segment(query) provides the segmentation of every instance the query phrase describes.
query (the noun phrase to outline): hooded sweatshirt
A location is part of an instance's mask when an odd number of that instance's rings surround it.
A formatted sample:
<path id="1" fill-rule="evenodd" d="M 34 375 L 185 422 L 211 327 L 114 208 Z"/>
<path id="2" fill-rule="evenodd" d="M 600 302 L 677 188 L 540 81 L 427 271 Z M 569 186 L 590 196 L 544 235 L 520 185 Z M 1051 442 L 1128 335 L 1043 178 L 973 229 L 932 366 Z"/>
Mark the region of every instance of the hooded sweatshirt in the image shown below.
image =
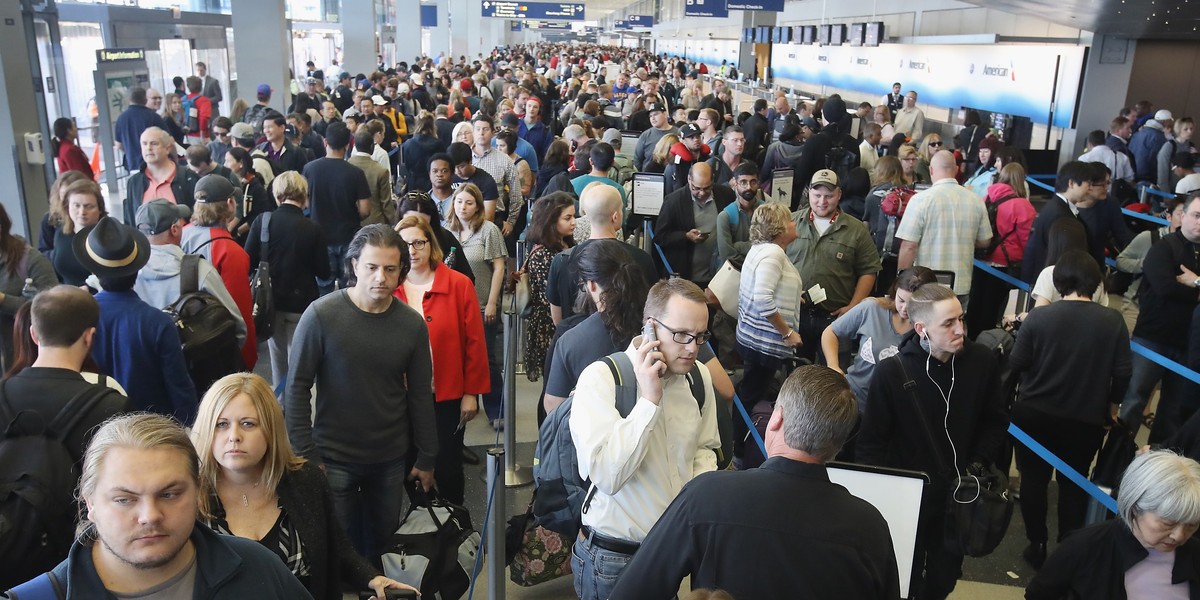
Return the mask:
<path id="1" fill-rule="evenodd" d="M 943 471 L 938 464 L 951 465 L 953 461 L 959 471 L 974 462 L 990 465 L 999 453 L 1009 422 L 1002 399 L 998 364 L 992 352 L 981 344 L 964 339 L 964 348 L 945 363 L 932 357 L 914 330 L 901 341 L 898 354 L 880 362 L 871 382 L 856 449 L 858 461 L 865 464 L 893 467 L 928 472 L 935 486 L 946 482 L 951 474 Z M 931 434 L 941 460 L 933 454 L 926 428 Z M 916 384 L 912 392 L 903 388 L 909 377 Z M 914 409 L 914 401 L 920 403 L 921 411 Z M 927 427 L 920 425 L 922 413 Z"/>
<path id="2" fill-rule="evenodd" d="M 175 302 L 180 296 L 180 279 L 181 263 L 184 252 L 179 246 L 172 244 L 152 245 L 149 261 L 139 272 L 134 289 L 138 296 L 153 307 L 161 309 Z M 244 344 L 247 336 L 246 325 L 236 303 L 224 284 L 221 276 L 208 260 L 202 259 L 199 266 L 199 288 L 213 295 L 227 308 L 234 317 L 237 325 L 237 338 L 239 345 Z"/>

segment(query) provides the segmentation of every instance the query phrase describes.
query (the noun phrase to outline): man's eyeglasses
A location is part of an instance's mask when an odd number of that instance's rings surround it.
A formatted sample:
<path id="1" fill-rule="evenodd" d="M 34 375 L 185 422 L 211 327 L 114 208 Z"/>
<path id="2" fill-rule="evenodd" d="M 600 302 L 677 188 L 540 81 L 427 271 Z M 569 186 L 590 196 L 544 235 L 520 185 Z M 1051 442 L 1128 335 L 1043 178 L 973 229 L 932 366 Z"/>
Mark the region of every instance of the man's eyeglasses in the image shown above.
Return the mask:
<path id="1" fill-rule="evenodd" d="M 423 239 L 419 239 L 411 242 L 407 242 L 408 246 L 416 250 L 421 250 L 425 248 L 428 244 L 428 240 Z"/>
<path id="2" fill-rule="evenodd" d="M 689 186 L 692 192 L 697 193 L 705 193 L 713 191 L 713 184 L 706 187 L 702 187 L 696 186 L 690 183 L 689 182 Z"/>
<path id="3" fill-rule="evenodd" d="M 699 346 L 707 343 L 712 336 L 711 333 L 706 331 L 698 334 L 694 334 L 684 331 L 677 331 L 667 326 L 657 319 L 653 319 L 657 324 L 672 334 L 672 339 L 677 343 L 684 345 L 691 344 L 694 340 Z"/>

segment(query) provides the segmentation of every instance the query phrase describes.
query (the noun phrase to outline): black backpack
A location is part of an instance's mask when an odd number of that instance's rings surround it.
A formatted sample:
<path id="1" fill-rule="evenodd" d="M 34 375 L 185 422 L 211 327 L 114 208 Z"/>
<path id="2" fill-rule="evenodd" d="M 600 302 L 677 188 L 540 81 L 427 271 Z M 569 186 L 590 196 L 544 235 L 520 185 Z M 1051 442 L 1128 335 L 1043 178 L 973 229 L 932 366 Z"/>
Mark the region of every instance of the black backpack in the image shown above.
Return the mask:
<path id="1" fill-rule="evenodd" d="M 834 171 L 837 175 L 839 182 L 846 182 L 850 171 L 859 166 L 858 160 L 852 152 L 843 146 L 844 141 L 846 136 L 836 133 L 832 137 L 832 145 L 826 153 L 825 157 L 824 168 Z"/>
<path id="2" fill-rule="evenodd" d="M 78 515 L 73 493 L 79 476 L 75 461 L 64 441 L 78 424 L 111 390 L 102 383 L 78 392 L 48 424 L 45 418 L 33 411 L 14 412 L 4 393 L 5 383 L 0 383 L 0 484 L 0 574 L 0 589 L 7 589 L 51 569 L 66 557 L 74 537 L 74 528 Z"/>
<path id="3" fill-rule="evenodd" d="M 183 256 L 181 263 L 179 299 L 164 309 L 175 323 L 179 333 L 189 374 L 199 394 L 203 394 L 213 382 L 226 375 L 244 370 L 240 346 L 237 340 L 237 320 L 218 298 L 199 288 L 199 276 L 200 256 L 188 254 Z"/>
<path id="4" fill-rule="evenodd" d="M 992 202 L 985 202 L 987 212 L 992 234 L 990 242 L 986 249 L 977 251 L 977 257 L 985 260 L 993 254 L 997 248 L 1001 248 L 1003 244 L 1016 230 L 1015 228 L 1003 236 L 999 234 L 997 222 L 999 206 L 1008 201 L 1016 198 L 1019 196 L 1013 195 L 1003 197 Z M 1007 264 L 1012 266 L 1013 262 L 1009 256 L 1006 250 L 1003 251 Z"/>

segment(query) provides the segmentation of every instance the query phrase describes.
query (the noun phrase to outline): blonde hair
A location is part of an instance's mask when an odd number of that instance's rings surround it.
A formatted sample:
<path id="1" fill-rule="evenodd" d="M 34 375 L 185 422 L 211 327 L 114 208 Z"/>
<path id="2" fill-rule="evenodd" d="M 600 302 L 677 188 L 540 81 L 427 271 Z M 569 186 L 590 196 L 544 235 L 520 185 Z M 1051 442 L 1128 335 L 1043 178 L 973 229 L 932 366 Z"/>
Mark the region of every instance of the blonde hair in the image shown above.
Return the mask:
<path id="1" fill-rule="evenodd" d="M 399 233 L 406 229 L 415 228 L 421 231 L 427 239 L 430 247 L 429 266 L 430 270 L 435 270 L 444 258 L 444 256 L 437 239 L 429 223 L 423 218 L 415 216 L 406 216 L 399 221 L 395 228 L 396 232 Z"/>
<path id="2" fill-rule="evenodd" d="M 291 200 L 303 203 L 308 203 L 308 187 L 307 180 L 297 171 L 285 171 L 274 178 L 271 183 L 271 191 L 278 204 Z"/>
<path id="3" fill-rule="evenodd" d="M 212 518 L 210 496 L 216 492 L 221 467 L 212 456 L 212 448 L 217 422 L 220 415 L 231 402 L 240 395 L 247 395 L 259 416 L 259 426 L 266 440 L 267 446 L 260 483 L 269 497 L 274 495 L 278 485 L 285 472 L 299 469 L 306 460 L 295 455 L 288 439 L 283 413 L 271 387 L 262 377 L 252 373 L 234 373 L 217 380 L 208 390 L 201 401 L 191 434 L 191 442 L 199 456 L 200 512 L 206 518 Z"/>
<path id="4" fill-rule="evenodd" d="M 458 195 L 465 193 L 471 195 L 475 202 L 476 206 L 476 212 L 467 223 L 463 223 L 452 206 L 450 211 L 448 227 L 449 230 L 456 233 L 468 228 L 473 231 L 478 229 L 482 224 L 485 218 L 484 199 L 482 192 L 479 187 L 472 183 L 463 183 L 454 194 L 451 201 L 454 202 Z"/>
<path id="5" fill-rule="evenodd" d="M 77 498 L 82 501 L 94 494 L 98 484 L 99 474 L 110 451 L 116 448 L 125 448 L 145 450 L 171 449 L 181 452 L 186 459 L 189 477 L 194 485 L 200 486 L 199 463 L 196 449 L 184 428 L 172 418 L 152 413 L 139 412 L 117 415 L 104 422 L 91 438 L 83 457 Z M 86 533 L 91 529 L 87 520 L 85 504 L 80 502 L 85 511 L 80 520 L 81 529 Z"/>
<path id="6" fill-rule="evenodd" d="M 920 144 L 920 147 L 918 151 L 918 156 L 921 160 L 930 161 L 932 157 L 932 153 L 930 151 L 930 143 L 935 140 L 941 142 L 942 140 L 940 134 L 936 133 L 930 133 L 925 135 Z"/>
<path id="7" fill-rule="evenodd" d="M 1015 162 L 1009 162 L 1000 169 L 996 176 L 996 183 L 1004 183 L 1010 185 L 1019 197 L 1025 197 L 1027 187 L 1025 183 L 1026 175 L 1024 167 Z"/>
<path id="8" fill-rule="evenodd" d="M 231 210 L 228 201 L 218 202 L 196 202 L 194 206 L 194 211 L 191 220 L 192 223 L 198 226 L 211 227 L 224 227 L 226 223 L 231 215 Z"/>
<path id="9" fill-rule="evenodd" d="M 100 186 L 94 181 L 86 177 L 76 180 L 61 189 L 62 207 L 64 218 L 62 222 L 63 233 L 69 235 L 75 233 L 74 223 L 69 214 L 69 200 L 71 196 L 78 194 L 89 195 L 94 198 L 102 217 L 106 214 L 106 206 Z"/>
<path id="10" fill-rule="evenodd" d="M 897 158 L 902 160 L 910 156 L 916 156 L 920 159 L 918 152 L 913 146 L 906 144 L 900 146 L 897 152 Z"/>
<path id="11" fill-rule="evenodd" d="M 656 162 L 662 164 L 666 164 L 670 149 L 674 144 L 679 142 L 679 137 L 673 134 L 665 134 L 656 144 L 652 153 L 652 159 Z"/>
<path id="12" fill-rule="evenodd" d="M 777 203 L 768 202 L 755 209 L 751 221 L 749 233 L 751 243 L 755 244 L 771 242 L 779 235 L 787 231 L 788 224 L 791 220 L 791 213 L 787 207 Z"/>

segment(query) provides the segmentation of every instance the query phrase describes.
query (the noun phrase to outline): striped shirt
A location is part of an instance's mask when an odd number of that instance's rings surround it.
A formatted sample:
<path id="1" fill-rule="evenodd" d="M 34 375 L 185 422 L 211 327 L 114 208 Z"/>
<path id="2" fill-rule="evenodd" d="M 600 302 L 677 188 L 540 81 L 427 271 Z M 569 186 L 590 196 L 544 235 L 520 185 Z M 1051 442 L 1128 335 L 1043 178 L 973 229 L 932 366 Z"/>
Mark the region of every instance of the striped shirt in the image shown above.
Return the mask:
<path id="1" fill-rule="evenodd" d="M 802 282 L 801 277 L 783 249 L 773 242 L 754 244 L 750 249 L 743 264 L 739 290 L 739 319 L 736 334 L 737 341 L 748 348 L 770 356 L 785 357 L 793 355 L 793 349 L 786 345 L 780 333 L 770 321 L 768 317 L 778 312 L 791 329 L 799 327 L 799 313 L 801 302 Z"/>

